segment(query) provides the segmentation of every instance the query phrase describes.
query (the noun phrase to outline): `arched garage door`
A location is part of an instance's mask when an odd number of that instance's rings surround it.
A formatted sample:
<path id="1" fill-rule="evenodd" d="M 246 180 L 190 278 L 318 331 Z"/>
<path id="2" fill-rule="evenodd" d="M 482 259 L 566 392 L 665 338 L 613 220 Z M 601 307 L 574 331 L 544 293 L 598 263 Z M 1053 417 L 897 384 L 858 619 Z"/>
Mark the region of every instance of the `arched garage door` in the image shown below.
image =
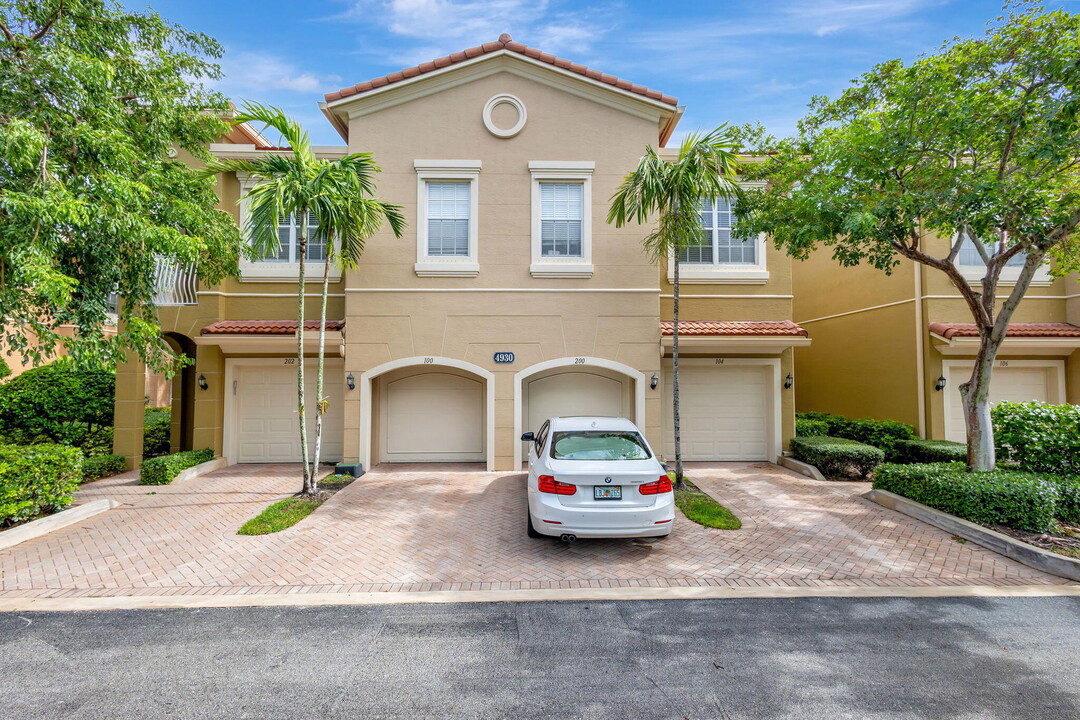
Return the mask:
<path id="1" fill-rule="evenodd" d="M 485 460 L 484 406 L 484 385 L 482 381 L 466 373 L 449 369 L 418 372 L 410 368 L 380 377 L 380 462 L 472 462 Z"/>
<path id="2" fill-rule="evenodd" d="M 526 380 L 524 385 L 523 426 L 526 430 L 536 431 L 547 418 L 562 416 L 584 416 L 589 415 L 623 417 L 633 419 L 630 395 L 630 380 L 615 372 L 598 369 L 576 371 L 568 370 L 550 371 Z"/>

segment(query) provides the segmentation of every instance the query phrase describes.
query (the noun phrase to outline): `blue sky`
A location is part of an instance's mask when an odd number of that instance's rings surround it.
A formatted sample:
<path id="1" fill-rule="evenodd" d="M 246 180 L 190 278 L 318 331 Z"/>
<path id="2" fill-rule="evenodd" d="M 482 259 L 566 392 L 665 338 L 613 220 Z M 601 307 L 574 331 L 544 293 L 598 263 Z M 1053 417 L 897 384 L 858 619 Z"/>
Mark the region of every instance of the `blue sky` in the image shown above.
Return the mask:
<path id="1" fill-rule="evenodd" d="M 728 2 L 667 0 L 326 0 L 264 0 L 255 4 L 230 0 L 151 0 L 150 5 L 166 18 L 215 36 L 226 48 L 222 64 L 226 77 L 218 87 L 235 100 L 250 99 L 278 105 L 302 122 L 319 145 L 342 143 L 315 105 L 328 92 L 497 38 L 504 31 L 516 40 L 677 97 L 687 110 L 678 131 L 712 128 L 721 123 L 762 122 L 772 133 L 789 134 L 813 95 L 834 95 L 874 63 L 898 57 L 910 60 L 935 49 L 950 37 L 978 35 L 1001 11 L 1001 0 L 732 0 Z M 1076 0 L 1059 0 L 1046 5 L 1078 8 Z M 145 9 L 147 2 L 125 0 L 131 9 Z"/>

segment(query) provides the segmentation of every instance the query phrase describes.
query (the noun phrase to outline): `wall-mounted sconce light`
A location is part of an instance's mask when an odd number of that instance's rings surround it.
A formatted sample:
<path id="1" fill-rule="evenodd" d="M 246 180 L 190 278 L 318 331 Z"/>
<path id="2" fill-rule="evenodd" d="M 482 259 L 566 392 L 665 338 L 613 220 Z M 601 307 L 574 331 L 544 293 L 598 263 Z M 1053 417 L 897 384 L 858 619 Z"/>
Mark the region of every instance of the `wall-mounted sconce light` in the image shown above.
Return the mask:
<path id="1" fill-rule="evenodd" d="M 658 375 L 654 373 L 650 379 L 650 389 L 656 389 L 658 385 L 659 379 Z"/>
<path id="2" fill-rule="evenodd" d="M 946 379 L 944 376 L 940 376 L 937 380 L 935 386 L 935 391 L 942 391 L 946 386 Z"/>
<path id="3" fill-rule="evenodd" d="M 197 382 L 200 389 L 204 391 L 208 389 L 208 384 L 206 379 L 204 375 L 200 374 L 197 379 Z"/>
<path id="4" fill-rule="evenodd" d="M 793 374 L 789 373 L 786 377 L 783 385 L 784 389 L 789 389 L 793 386 L 794 380 Z"/>
<path id="5" fill-rule="evenodd" d="M 349 390 L 355 390 L 355 378 L 353 374 L 349 373 L 346 378 L 347 384 Z"/>

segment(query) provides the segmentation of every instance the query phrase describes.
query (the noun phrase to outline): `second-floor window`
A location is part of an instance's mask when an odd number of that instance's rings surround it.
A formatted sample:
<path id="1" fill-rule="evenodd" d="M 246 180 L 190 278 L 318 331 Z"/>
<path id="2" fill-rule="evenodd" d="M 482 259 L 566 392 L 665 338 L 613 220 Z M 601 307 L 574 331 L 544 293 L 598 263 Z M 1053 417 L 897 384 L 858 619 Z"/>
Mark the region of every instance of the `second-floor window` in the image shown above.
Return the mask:
<path id="1" fill-rule="evenodd" d="M 979 253 L 975 245 L 975 241 L 967 235 L 958 256 L 958 264 L 963 267 L 972 267 L 985 268 L 986 264 Z M 1005 267 L 1021 267 L 1025 264 L 1026 258 L 1026 253 L 1021 252 L 1008 260 Z M 997 247 L 984 244 L 988 256 L 993 256 L 997 251 Z"/>
<path id="2" fill-rule="evenodd" d="M 278 253 L 268 255 L 263 258 L 264 262 L 294 263 L 299 261 L 299 252 L 300 226 L 297 222 L 297 213 L 291 213 L 279 217 L 277 232 L 280 245 Z M 313 214 L 309 212 L 306 216 L 307 222 L 307 245 L 306 260 L 314 262 L 322 262 L 326 260 L 326 246 L 325 239 L 316 232 L 317 227 Z"/>
<path id="3" fill-rule="evenodd" d="M 584 204 L 582 183 L 552 182 L 540 182 L 541 256 L 545 258 L 564 257 L 574 257 L 579 258 L 583 256 L 583 232 Z"/>
<path id="4" fill-rule="evenodd" d="M 471 193 L 471 184 L 467 182 L 459 182 L 427 181 L 427 256 L 432 257 L 465 257 L 469 255 Z"/>
<path id="5" fill-rule="evenodd" d="M 734 224 L 734 216 L 732 204 L 728 199 L 718 198 L 714 201 L 703 199 L 700 214 L 704 235 L 700 243 L 686 247 L 679 253 L 680 263 L 711 265 L 757 265 L 759 261 L 758 256 L 759 243 L 754 239 L 741 240 L 732 237 L 732 228 Z"/>

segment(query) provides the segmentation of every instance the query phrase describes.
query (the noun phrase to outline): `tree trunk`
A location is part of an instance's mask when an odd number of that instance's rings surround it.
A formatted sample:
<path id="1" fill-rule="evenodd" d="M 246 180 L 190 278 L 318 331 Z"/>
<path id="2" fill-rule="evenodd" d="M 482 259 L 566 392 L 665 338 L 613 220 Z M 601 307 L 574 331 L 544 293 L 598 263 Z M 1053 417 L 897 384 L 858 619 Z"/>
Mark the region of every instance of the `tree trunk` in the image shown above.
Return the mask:
<path id="1" fill-rule="evenodd" d="M 989 395 L 992 366 L 997 353 L 999 343 L 991 345 L 984 339 L 977 356 L 971 378 L 958 387 L 962 399 L 967 437 L 967 465 L 970 472 L 981 472 L 994 470 L 996 462 L 994 435 L 991 421 Z"/>
<path id="2" fill-rule="evenodd" d="M 680 262 L 676 251 L 674 259 L 673 296 L 673 361 L 672 380 L 673 424 L 675 462 L 676 489 L 682 490 L 685 486 L 681 450 L 680 410 L 679 391 L 679 319 L 680 297 Z"/>
<path id="3" fill-rule="evenodd" d="M 323 416 L 326 411 L 328 401 L 324 399 L 324 371 L 326 320 L 329 277 L 331 258 L 332 237 L 328 237 L 327 242 L 321 293 L 320 319 L 317 362 L 317 378 L 316 382 L 317 408 L 314 447 L 311 471 L 311 486 L 313 492 L 317 492 L 323 423 Z"/>
<path id="4" fill-rule="evenodd" d="M 305 400 L 304 344 L 305 292 L 305 267 L 307 236 L 307 208 L 300 208 L 295 217 L 298 225 L 298 301 L 297 350 L 298 404 L 299 427 L 303 473 L 303 485 L 299 495 L 312 496 L 314 491 L 309 465 L 309 457 Z"/>

